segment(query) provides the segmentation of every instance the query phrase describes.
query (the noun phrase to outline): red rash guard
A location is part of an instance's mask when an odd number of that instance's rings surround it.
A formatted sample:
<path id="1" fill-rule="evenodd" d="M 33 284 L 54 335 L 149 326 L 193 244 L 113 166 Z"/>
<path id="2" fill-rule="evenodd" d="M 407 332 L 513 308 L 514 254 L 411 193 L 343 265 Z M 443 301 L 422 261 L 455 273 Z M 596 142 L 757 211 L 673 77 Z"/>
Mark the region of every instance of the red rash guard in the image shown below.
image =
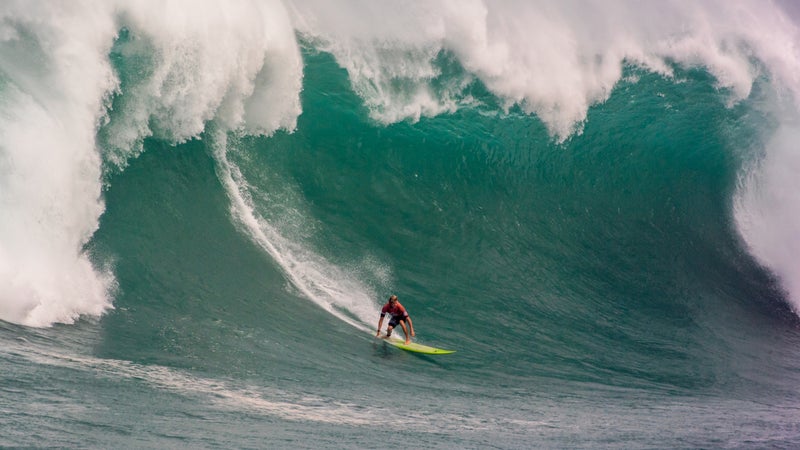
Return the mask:
<path id="1" fill-rule="evenodd" d="M 384 305 L 381 311 L 381 317 L 384 317 L 387 313 L 394 317 L 400 318 L 404 318 L 408 316 L 408 314 L 404 307 L 397 301 L 393 307 L 390 302 Z"/>

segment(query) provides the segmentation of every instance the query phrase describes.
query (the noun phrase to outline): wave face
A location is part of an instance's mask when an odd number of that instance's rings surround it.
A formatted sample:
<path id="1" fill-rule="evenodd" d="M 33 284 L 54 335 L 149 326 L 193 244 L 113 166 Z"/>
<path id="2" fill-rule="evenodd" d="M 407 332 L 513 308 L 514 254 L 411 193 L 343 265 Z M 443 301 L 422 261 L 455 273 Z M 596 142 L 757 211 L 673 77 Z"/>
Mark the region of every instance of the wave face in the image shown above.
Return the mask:
<path id="1" fill-rule="evenodd" d="M 371 447 L 375 428 L 403 431 L 407 442 L 425 447 L 632 446 L 763 446 L 797 444 L 800 278 L 795 258 L 800 230 L 797 142 L 800 93 L 797 14 L 790 5 L 755 2 L 658 3 L 560 2 L 385 2 L 73 2 L 62 4 L 11 1 L 0 9 L 0 308 L 5 415 L 0 445 L 119 446 L 138 433 L 137 446 L 350 446 Z M 448 358 L 416 358 L 371 341 L 380 305 L 393 292 L 412 313 L 420 342 L 459 350 Z M 43 372 L 56 381 L 45 389 L 38 382 Z"/>

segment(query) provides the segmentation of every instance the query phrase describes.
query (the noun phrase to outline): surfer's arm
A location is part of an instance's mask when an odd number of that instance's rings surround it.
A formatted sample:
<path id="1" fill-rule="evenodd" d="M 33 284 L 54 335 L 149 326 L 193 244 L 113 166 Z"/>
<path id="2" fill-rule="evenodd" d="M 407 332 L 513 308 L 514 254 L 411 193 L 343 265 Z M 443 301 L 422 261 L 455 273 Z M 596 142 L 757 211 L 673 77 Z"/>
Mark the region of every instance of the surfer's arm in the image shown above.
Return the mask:
<path id="1" fill-rule="evenodd" d="M 406 316 L 405 318 L 408 323 L 410 331 L 410 333 L 412 337 L 415 336 L 414 328 L 410 316 Z"/>
<path id="2" fill-rule="evenodd" d="M 380 336 L 381 329 L 383 322 L 384 318 L 384 314 L 381 314 L 378 325 L 377 332 L 376 336 Z"/>

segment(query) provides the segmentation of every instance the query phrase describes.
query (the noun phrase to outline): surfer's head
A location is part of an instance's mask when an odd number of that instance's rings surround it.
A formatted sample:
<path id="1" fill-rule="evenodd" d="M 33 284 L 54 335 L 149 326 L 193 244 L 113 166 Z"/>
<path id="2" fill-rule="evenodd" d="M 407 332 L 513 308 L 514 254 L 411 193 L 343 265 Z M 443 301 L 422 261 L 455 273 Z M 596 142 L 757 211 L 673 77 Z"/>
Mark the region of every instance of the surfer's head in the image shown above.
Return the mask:
<path id="1" fill-rule="evenodd" d="M 389 302 L 394 303 L 395 301 L 396 303 L 398 299 L 396 295 L 391 295 L 389 298 Z"/>

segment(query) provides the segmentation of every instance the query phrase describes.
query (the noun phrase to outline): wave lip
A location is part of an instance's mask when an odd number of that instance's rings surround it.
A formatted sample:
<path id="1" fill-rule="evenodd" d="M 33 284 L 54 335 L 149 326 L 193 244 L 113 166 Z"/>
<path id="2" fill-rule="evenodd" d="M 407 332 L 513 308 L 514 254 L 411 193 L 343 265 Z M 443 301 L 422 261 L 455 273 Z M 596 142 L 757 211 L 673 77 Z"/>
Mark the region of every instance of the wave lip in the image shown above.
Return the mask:
<path id="1" fill-rule="evenodd" d="M 332 53 L 348 72 L 354 89 L 364 100 L 373 118 L 384 123 L 452 111 L 468 93 L 464 90 L 474 78 L 479 80 L 498 98 L 506 109 L 516 106 L 539 117 L 558 141 L 580 131 L 590 106 L 605 101 L 622 75 L 625 63 L 672 77 L 674 65 L 706 67 L 717 79 L 720 87 L 730 91 L 732 103 L 747 97 L 759 72 L 752 59 L 763 62 L 772 76 L 796 94 L 800 92 L 798 50 L 789 44 L 798 40 L 797 28 L 779 7 L 767 7 L 761 2 L 696 2 L 691 5 L 681 2 L 646 3 L 593 1 L 585 2 L 539 2 L 530 5 L 509 1 L 428 2 L 385 5 L 356 1 L 332 6 L 316 0 L 294 0 L 290 9 L 296 29 L 317 47 Z M 437 59 L 442 51 L 452 53 L 466 72 L 461 81 L 439 89 L 433 88 L 443 71 Z"/>
<path id="2" fill-rule="evenodd" d="M 792 308 L 796 313 L 800 313 L 800 240 L 797 235 L 800 228 L 800 181 L 796 178 L 800 170 L 800 156 L 797 143 L 800 136 L 800 127 L 784 125 L 780 128 L 767 145 L 763 157 L 744 171 L 734 202 L 734 216 L 739 233 L 756 259 L 774 273 L 785 290 Z"/>

